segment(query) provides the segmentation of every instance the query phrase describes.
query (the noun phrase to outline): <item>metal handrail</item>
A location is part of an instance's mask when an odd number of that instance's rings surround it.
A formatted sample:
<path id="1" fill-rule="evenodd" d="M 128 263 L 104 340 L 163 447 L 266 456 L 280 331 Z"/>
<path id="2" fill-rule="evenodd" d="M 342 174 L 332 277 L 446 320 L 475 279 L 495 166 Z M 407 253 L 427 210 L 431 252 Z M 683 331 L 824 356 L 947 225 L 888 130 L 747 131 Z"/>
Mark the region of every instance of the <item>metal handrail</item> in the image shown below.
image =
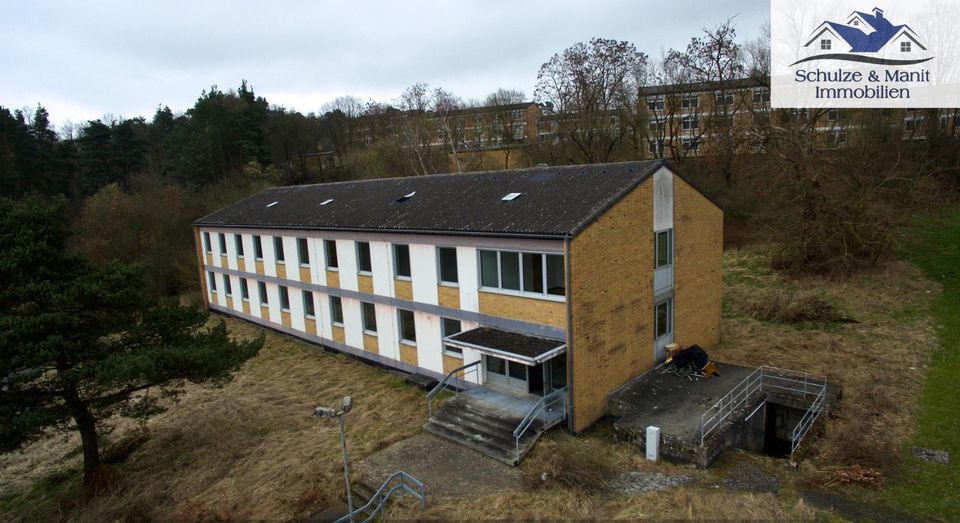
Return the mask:
<path id="1" fill-rule="evenodd" d="M 470 370 L 477 372 L 477 382 L 479 382 L 479 367 L 476 367 L 481 363 L 481 359 L 454 369 L 447 374 L 432 390 L 427 393 L 426 398 L 428 413 L 428 419 L 432 417 L 432 403 L 435 396 L 439 394 L 447 385 L 453 381 L 455 375 L 462 372 L 465 379 L 466 375 L 466 369 L 471 368 Z"/>
<path id="2" fill-rule="evenodd" d="M 518 425 L 513 434 L 515 441 L 515 449 L 517 462 L 520 458 L 520 440 L 523 435 L 537 418 L 541 414 L 549 407 L 555 405 L 558 401 L 562 401 L 562 407 L 561 416 L 548 425 L 544 421 L 543 430 L 547 429 L 566 418 L 567 404 L 567 387 L 562 387 L 541 398 L 537 402 Z"/>
<path id="3" fill-rule="evenodd" d="M 818 409 L 822 404 L 826 389 L 826 378 L 812 375 L 806 372 L 795 371 L 768 366 L 761 366 L 752 372 L 736 386 L 702 414 L 700 422 L 700 445 L 703 446 L 707 436 L 723 424 L 740 408 L 748 403 L 759 394 L 779 390 L 802 394 L 805 400 L 809 394 L 817 394 L 807 413 L 817 405 Z M 800 440 L 792 441 L 795 450 Z M 799 438 L 807 433 L 805 429 Z"/>
<path id="4" fill-rule="evenodd" d="M 420 512 L 425 508 L 424 484 L 409 474 L 403 471 L 398 471 L 387 478 L 375 494 L 362 506 L 336 520 L 335 523 L 353 522 L 355 516 L 367 512 L 375 502 L 377 506 L 369 513 L 369 517 L 363 520 L 364 523 L 370 522 L 378 515 L 394 493 L 399 490 L 402 495 L 404 491 L 419 500 Z M 393 481 L 399 477 L 399 484 L 390 486 Z"/>
<path id="5" fill-rule="evenodd" d="M 822 412 L 823 403 L 825 402 L 826 388 L 825 385 L 799 422 L 794 428 L 791 435 L 791 459 L 799 446 L 801 441 L 809 431 Z"/>

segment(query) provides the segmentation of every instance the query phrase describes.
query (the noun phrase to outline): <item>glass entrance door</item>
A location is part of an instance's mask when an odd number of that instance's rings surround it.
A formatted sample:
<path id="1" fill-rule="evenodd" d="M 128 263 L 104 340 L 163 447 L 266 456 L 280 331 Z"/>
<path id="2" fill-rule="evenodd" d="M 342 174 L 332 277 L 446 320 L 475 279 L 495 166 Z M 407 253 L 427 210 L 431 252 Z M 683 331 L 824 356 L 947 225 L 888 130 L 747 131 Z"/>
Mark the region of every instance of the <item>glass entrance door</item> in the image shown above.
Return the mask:
<path id="1" fill-rule="evenodd" d="M 654 362 L 662 362 L 666 356 L 665 346 L 673 342 L 673 298 L 660 302 L 655 307 L 655 339 Z"/>
<path id="2" fill-rule="evenodd" d="M 487 355 L 484 355 L 484 366 L 486 381 L 495 384 L 517 390 L 524 393 L 528 393 L 528 369 L 526 365 Z"/>

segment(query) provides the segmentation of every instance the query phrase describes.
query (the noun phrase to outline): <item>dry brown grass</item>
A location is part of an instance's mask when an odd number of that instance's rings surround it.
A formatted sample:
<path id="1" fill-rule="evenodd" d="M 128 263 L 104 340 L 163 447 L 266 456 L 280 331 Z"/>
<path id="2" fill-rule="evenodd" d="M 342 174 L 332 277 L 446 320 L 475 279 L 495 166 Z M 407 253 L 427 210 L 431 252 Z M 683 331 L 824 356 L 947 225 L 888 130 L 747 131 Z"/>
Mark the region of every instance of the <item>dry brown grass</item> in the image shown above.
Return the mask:
<path id="1" fill-rule="evenodd" d="M 81 522 L 126 519 L 176 520 L 219 519 L 292 519 L 335 504 L 342 492 L 342 464 L 337 423 L 312 418 L 312 409 L 318 404 L 335 404 L 344 395 L 353 394 L 356 409 L 346 417 L 351 458 L 358 459 L 417 432 L 425 417 L 423 393 L 380 369 L 338 355 L 322 353 L 318 349 L 280 335 L 270 334 L 261 354 L 247 363 L 234 380 L 219 390 L 190 386 L 176 406 L 146 422 L 150 437 L 115 468 L 121 477 L 109 492 L 83 503 L 69 489 L 78 477 L 65 477 L 56 496 L 28 488 L 44 478 L 79 468 L 78 439 L 73 434 L 51 436 L 15 454 L 0 456 L 0 490 L 7 496 L 16 491 L 22 499 L 4 499 L 12 511 L 4 519 L 46 520 L 67 517 Z M 116 441 L 138 428 L 138 424 L 126 419 L 107 419 L 108 439 Z M 232 333 L 252 336 L 259 329 L 237 320 L 227 320 Z"/>
<path id="2" fill-rule="evenodd" d="M 933 298 L 940 292 L 939 286 L 925 279 L 915 267 L 904 262 L 888 262 L 875 270 L 841 281 L 812 278 L 789 280 L 766 268 L 769 259 L 763 249 L 729 250 L 726 255 L 725 319 L 722 326 L 723 342 L 710 353 L 716 360 L 752 366 L 766 364 L 820 374 L 843 387 L 843 397 L 833 419 L 825 425 L 821 439 L 808 447 L 815 467 L 827 470 L 857 464 L 891 471 L 897 451 L 909 435 L 928 358 L 937 345 L 935 329 L 929 318 L 929 308 Z M 838 323 L 811 325 L 790 325 L 772 321 L 760 321 L 745 312 L 758 299 L 775 291 L 815 294 L 858 323 Z"/>

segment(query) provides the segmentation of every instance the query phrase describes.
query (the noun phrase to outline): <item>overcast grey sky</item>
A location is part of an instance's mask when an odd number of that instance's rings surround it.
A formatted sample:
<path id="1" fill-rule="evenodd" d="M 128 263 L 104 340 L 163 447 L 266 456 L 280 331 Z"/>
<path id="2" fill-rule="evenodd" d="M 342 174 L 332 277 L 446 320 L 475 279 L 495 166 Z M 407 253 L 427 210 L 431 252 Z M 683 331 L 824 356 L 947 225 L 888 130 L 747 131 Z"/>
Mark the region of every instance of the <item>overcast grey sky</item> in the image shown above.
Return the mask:
<path id="1" fill-rule="evenodd" d="M 481 1 L 233 1 L 229 2 L 112 0 L 94 1 L 0 0 L 0 106 L 14 109 L 43 103 L 56 123 L 99 118 L 105 114 L 151 117 L 158 105 L 169 105 L 175 112 L 188 109 L 204 89 L 216 84 L 222 89 L 235 88 L 243 78 L 271 103 L 311 113 L 341 94 L 385 101 L 395 99 L 405 86 L 420 81 L 451 90 L 462 98 L 481 98 L 498 87 L 521 89 L 531 97 L 538 68 L 554 54 L 577 42 L 599 37 L 628 40 L 653 57 L 672 47 L 681 48 L 704 26 L 713 26 L 734 15 L 740 41 L 756 38 L 769 15 L 769 0 L 711 0 L 629 1 L 625 0 Z"/>

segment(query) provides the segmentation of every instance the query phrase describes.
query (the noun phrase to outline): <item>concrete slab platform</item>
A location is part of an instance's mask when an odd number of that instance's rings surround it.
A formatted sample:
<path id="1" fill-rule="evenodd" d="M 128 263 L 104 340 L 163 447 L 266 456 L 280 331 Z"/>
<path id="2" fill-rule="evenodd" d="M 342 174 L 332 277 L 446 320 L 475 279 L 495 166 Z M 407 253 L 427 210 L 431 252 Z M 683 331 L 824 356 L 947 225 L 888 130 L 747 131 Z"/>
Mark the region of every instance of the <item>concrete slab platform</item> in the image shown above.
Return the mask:
<path id="1" fill-rule="evenodd" d="M 692 379 L 669 373 L 665 374 L 655 369 L 633 380 L 610 396 L 608 414 L 622 418 L 617 422 L 617 426 L 640 429 L 653 425 L 660 428 L 663 435 L 682 441 L 691 441 L 699 436 L 700 415 L 757 369 L 715 362 L 720 375 L 707 379 Z"/>

